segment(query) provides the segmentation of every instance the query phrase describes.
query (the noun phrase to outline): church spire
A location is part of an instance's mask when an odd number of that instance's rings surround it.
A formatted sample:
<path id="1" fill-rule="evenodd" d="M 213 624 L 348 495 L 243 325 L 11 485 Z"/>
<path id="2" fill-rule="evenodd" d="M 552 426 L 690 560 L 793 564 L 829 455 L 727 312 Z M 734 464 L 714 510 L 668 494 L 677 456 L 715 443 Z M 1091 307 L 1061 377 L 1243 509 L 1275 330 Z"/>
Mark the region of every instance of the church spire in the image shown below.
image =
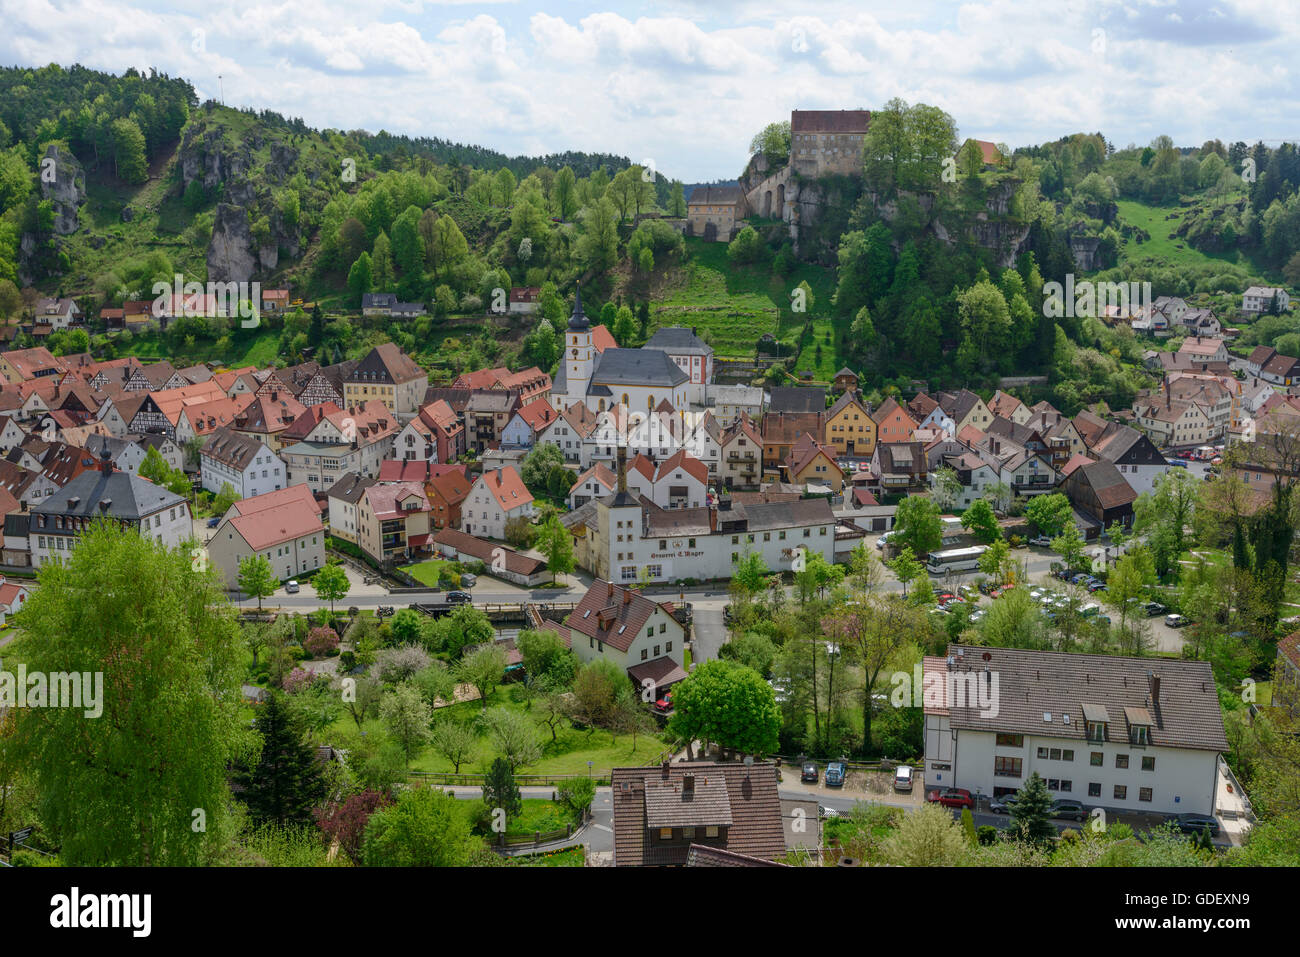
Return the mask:
<path id="1" fill-rule="evenodd" d="M 583 310 L 581 299 L 581 288 L 579 283 L 576 288 L 574 309 L 568 324 L 568 328 L 574 330 L 586 330 L 589 326 L 589 322 Z"/>

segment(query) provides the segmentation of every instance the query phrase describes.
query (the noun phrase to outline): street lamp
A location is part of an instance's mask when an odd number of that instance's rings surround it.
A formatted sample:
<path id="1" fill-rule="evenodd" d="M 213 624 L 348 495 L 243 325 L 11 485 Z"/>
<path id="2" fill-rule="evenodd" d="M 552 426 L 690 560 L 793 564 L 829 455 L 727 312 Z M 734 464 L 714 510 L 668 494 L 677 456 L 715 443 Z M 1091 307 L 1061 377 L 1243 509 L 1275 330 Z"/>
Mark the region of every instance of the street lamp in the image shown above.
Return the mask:
<path id="1" fill-rule="evenodd" d="M 589 780 L 593 779 L 592 778 L 592 772 L 594 761 L 588 759 L 587 764 L 589 775 Z"/>

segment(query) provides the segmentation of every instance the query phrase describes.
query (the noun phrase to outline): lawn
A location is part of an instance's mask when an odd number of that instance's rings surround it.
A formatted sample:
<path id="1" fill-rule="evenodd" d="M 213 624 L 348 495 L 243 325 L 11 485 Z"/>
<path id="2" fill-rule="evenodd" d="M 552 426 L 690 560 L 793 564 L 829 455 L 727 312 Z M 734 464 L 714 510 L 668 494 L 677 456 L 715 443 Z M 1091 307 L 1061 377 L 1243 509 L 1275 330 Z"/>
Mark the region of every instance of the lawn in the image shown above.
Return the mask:
<path id="1" fill-rule="evenodd" d="M 634 749 L 632 735 L 620 734 L 615 740 L 609 731 L 576 729 L 566 719 L 557 729 L 556 740 L 552 743 L 550 730 L 538 721 L 538 737 L 542 744 L 542 757 L 537 763 L 519 768 L 520 774 L 580 774 L 590 772 L 600 776 L 615 767 L 642 766 L 654 761 L 668 746 L 657 735 L 641 734 L 637 736 Z M 488 700 L 488 707 L 503 707 L 526 714 L 530 713 L 524 687 L 518 683 L 496 688 Z M 448 760 L 431 748 L 427 748 L 412 761 L 410 769 L 414 771 L 451 773 L 456 769 Z M 436 720 L 472 721 L 482 710 L 480 701 L 471 701 L 438 708 Z M 485 773 L 496 754 L 486 734 L 479 734 L 477 759 L 461 766 L 461 773 Z M 335 731 L 353 734 L 356 726 L 348 715 L 342 713 L 330 728 Z M 369 734 L 383 733 L 383 725 L 378 719 L 369 718 L 362 728 Z"/>
<path id="2" fill-rule="evenodd" d="M 800 263 L 786 279 L 774 275 L 767 266 L 732 266 L 727 257 L 727 245 L 687 237 L 685 261 L 677 285 L 667 290 L 660 301 L 651 305 L 650 331 L 667 326 L 697 327 L 708 332 L 711 344 L 719 356 L 754 357 L 759 337 L 765 334 L 792 337 L 797 335 L 805 317 L 791 312 L 791 291 L 803 280 L 813 289 L 812 315 L 829 327 L 829 307 L 835 284 L 831 269 Z"/>
<path id="3" fill-rule="evenodd" d="M 158 335 L 118 336 L 114 341 L 118 356 L 134 356 L 141 359 L 167 359 L 179 365 L 186 359 L 196 362 L 219 362 L 235 368 L 251 365 L 261 368 L 274 363 L 279 352 L 279 333 L 268 328 L 257 331 L 252 337 L 234 339 L 229 352 L 218 352 L 216 339 L 197 340 L 192 344 L 186 344 L 179 350 L 172 350 Z"/>
<path id="4" fill-rule="evenodd" d="M 422 583 L 431 587 L 438 587 L 443 570 L 455 571 L 455 563 L 441 559 L 431 559 L 426 561 L 399 567 Z"/>
<path id="5" fill-rule="evenodd" d="M 1123 240 L 1120 252 L 1121 259 L 1136 263 L 1149 258 L 1176 266 L 1192 267 L 1220 263 L 1251 265 L 1236 254 L 1207 254 L 1188 245 L 1180 236 L 1170 240 L 1169 235 L 1178 229 L 1186 210 L 1177 206 L 1164 207 L 1152 206 L 1137 201 L 1117 200 L 1121 220 L 1150 234 L 1151 239 L 1139 244 L 1134 238 Z"/>
<path id="6" fill-rule="evenodd" d="M 508 866 L 523 867 L 585 867 L 585 857 L 583 847 L 575 846 L 556 851 L 551 851 L 538 854 L 505 858 Z"/>
<path id="7" fill-rule="evenodd" d="M 521 814 L 508 821 L 507 836 L 520 836 L 531 835 L 537 832 L 550 832 L 563 829 L 574 821 L 570 811 L 550 799 L 530 798 L 523 798 Z"/>

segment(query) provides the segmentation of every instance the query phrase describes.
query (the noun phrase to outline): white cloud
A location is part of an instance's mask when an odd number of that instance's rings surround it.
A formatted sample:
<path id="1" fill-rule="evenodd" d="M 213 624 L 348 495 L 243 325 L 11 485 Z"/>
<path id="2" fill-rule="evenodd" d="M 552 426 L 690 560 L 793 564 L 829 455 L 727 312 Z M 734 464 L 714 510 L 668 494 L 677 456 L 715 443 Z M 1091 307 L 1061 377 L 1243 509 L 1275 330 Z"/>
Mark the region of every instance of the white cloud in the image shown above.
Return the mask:
<path id="1" fill-rule="evenodd" d="M 1100 129 L 1119 146 L 1168 132 L 1180 143 L 1197 144 L 1209 137 L 1254 140 L 1296 136 L 1298 96 L 1291 53 L 1300 37 L 1292 21 L 1272 15 L 1269 0 L 1079 0 L 1053 4 L 1000 0 L 961 3 L 919 0 L 905 5 L 832 0 L 813 9 L 773 0 L 668 0 L 654 16 L 635 16 L 616 3 L 595 13 L 543 12 L 535 3 L 390 0 L 364 4 L 351 0 L 236 0 L 217 9 L 209 0 L 0 0 L 0 62 L 34 65 L 78 62 L 109 71 L 152 66 L 191 79 L 202 97 L 216 95 L 220 73 L 228 103 L 302 116 L 312 126 L 379 129 L 476 143 L 512 154 L 577 149 L 655 158 L 662 172 L 691 181 L 736 176 L 753 132 L 795 108 L 876 107 L 893 96 L 933 103 L 951 112 L 962 132 L 1018 145 L 1043 142 L 1074 131 Z M 194 30 L 204 30 L 205 50 L 192 50 Z"/>

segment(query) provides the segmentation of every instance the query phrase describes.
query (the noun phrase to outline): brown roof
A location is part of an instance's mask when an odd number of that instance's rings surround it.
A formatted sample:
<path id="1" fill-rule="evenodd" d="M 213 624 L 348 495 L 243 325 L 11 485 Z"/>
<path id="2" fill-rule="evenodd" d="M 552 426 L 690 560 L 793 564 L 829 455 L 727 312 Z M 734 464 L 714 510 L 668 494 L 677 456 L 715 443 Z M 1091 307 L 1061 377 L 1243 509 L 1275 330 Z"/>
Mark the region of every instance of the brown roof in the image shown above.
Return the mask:
<path id="1" fill-rule="evenodd" d="M 443 528 L 433 538 L 434 544 L 447 546 L 481 561 L 491 567 L 498 556 L 504 553 L 504 565 L 508 572 L 530 577 L 545 570 L 546 563 L 541 560 L 523 555 L 514 550 L 476 537 L 455 529 Z"/>
<path id="2" fill-rule="evenodd" d="M 571 630 L 596 639 L 621 651 L 626 651 L 659 605 L 640 593 L 596 578 L 583 597 L 564 622 Z"/>
<path id="3" fill-rule="evenodd" d="M 657 767 L 615 768 L 611 775 L 613 798 L 614 852 L 616 866 L 685 865 L 691 846 L 729 851 L 769 861 L 782 857 L 786 852 L 776 767 L 763 762 L 751 766 L 705 762 L 682 762 Z M 675 828 L 672 840 L 660 841 L 658 827 Z M 683 827 L 696 828 L 691 838 L 681 836 Z M 717 837 L 708 837 L 705 827 L 718 827 Z M 691 775 L 694 784 L 688 790 L 686 776 Z"/>
<path id="4" fill-rule="evenodd" d="M 963 701 L 941 699 L 933 710 L 928 696 L 925 711 L 947 711 L 952 728 L 1018 733 L 1086 740 L 1085 708 L 1105 710 L 1109 716 L 1109 741 L 1126 742 L 1125 709 L 1146 709 L 1151 719 L 1150 741 L 1156 746 L 1223 751 L 1228 747 L 1214 678 L 1209 663 L 1201 661 L 1078 654 L 1000 647 L 962 648 L 950 644 L 947 658 L 925 658 L 924 688 L 947 691 L 949 674 L 963 682 L 984 680 L 985 668 L 997 677 L 997 715 L 989 716 L 966 694 Z M 1153 694 L 1152 674 L 1159 679 L 1159 692 Z M 1141 715 L 1130 710 L 1130 716 L 1140 719 Z"/>
<path id="5" fill-rule="evenodd" d="M 696 844 L 692 844 L 688 850 L 687 867 L 787 867 L 785 863 L 759 858 L 724 849 Z"/>
<path id="6" fill-rule="evenodd" d="M 862 109 L 852 110 L 793 110 L 791 114 L 791 134 L 809 133 L 866 134 L 869 125 L 870 111 Z"/>

